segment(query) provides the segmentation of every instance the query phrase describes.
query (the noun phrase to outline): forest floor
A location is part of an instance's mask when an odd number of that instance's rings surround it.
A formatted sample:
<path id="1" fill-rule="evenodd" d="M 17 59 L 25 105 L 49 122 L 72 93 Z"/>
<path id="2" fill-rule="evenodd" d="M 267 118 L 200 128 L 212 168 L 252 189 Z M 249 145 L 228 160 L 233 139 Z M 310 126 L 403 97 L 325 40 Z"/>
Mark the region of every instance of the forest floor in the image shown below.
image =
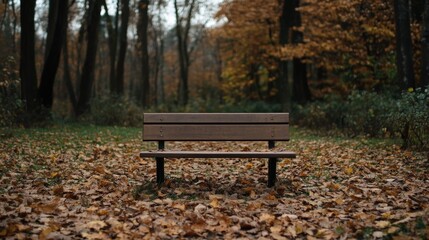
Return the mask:
<path id="1" fill-rule="evenodd" d="M 278 144 L 278 150 L 295 150 L 299 156 L 295 159 L 285 159 L 278 163 L 278 182 L 275 188 L 267 188 L 267 161 L 263 159 L 166 159 L 166 182 L 161 188 L 155 185 L 156 172 L 154 160 L 138 158 L 139 151 L 143 149 L 156 149 L 155 143 L 142 143 L 140 129 L 130 128 L 67 125 L 52 127 L 48 129 L 8 130 L 0 135 L 0 238 L 23 239 L 66 239 L 85 238 L 89 239 L 132 238 L 167 239 L 171 238 L 280 239 L 372 239 L 376 238 L 393 239 L 427 239 L 429 235 L 429 154 L 402 150 L 394 141 L 360 138 L 327 137 L 300 129 L 292 129 L 292 141 Z M 249 151 L 266 149 L 266 142 L 174 143 L 167 142 L 167 149 L 224 151 L 233 150 Z"/>

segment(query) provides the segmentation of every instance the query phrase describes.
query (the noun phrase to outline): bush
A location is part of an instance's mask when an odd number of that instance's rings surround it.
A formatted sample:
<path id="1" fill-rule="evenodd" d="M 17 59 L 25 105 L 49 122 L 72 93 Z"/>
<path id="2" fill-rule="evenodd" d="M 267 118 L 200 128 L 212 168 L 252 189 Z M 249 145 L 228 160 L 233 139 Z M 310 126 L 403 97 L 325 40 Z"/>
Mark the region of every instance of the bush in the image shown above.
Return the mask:
<path id="1" fill-rule="evenodd" d="M 143 110 L 130 100 L 124 97 L 114 96 L 108 96 L 106 97 L 94 98 L 91 102 L 91 108 L 90 113 L 84 116 L 84 120 L 86 120 L 98 125 L 108 125 L 131 126 L 142 126 L 143 120 Z"/>
<path id="2" fill-rule="evenodd" d="M 390 113 L 394 103 L 393 98 L 389 96 L 381 95 L 371 92 L 353 92 L 348 98 L 345 108 L 344 115 L 344 126 L 348 132 L 353 135 L 366 134 L 372 137 L 379 136 L 384 133 L 383 129 L 385 129 L 387 114 Z"/>
<path id="3" fill-rule="evenodd" d="M 11 127 L 15 126 L 20 123 L 19 119 L 22 115 L 24 111 L 24 105 L 20 97 L 20 84 L 18 70 L 17 72 L 15 61 L 13 57 L 9 57 L 4 61 L 0 64 L 1 73 L 0 71 L 0 127 Z"/>
<path id="4" fill-rule="evenodd" d="M 401 137 L 403 140 L 404 147 L 411 146 L 421 148 L 429 148 L 429 88 L 410 92 L 406 92 L 397 97 L 389 95 L 381 95 L 371 92 L 354 92 L 346 99 L 342 99 L 338 97 L 327 97 L 322 101 L 313 102 L 304 106 L 295 106 L 292 112 L 292 116 L 299 125 L 317 129 L 326 129 L 337 128 L 352 136 L 361 135 L 367 135 L 373 137 L 383 137 L 388 136 Z"/>
<path id="5" fill-rule="evenodd" d="M 417 146 L 423 148 L 429 148 L 429 87 L 425 89 L 418 89 L 415 91 L 403 93 L 392 109 L 388 114 L 387 123 L 392 128 L 394 132 L 400 135 L 404 143 L 404 147 L 411 146 Z"/>

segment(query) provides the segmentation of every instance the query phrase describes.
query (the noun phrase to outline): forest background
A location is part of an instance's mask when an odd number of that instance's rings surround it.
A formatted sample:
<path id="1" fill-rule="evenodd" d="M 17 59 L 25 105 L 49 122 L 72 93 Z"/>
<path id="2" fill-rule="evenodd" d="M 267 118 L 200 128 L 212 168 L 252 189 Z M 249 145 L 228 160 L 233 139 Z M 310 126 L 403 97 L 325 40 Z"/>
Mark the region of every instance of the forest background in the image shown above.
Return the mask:
<path id="1" fill-rule="evenodd" d="M 105 125 L 140 126 L 143 112 L 291 112 L 293 124 L 319 129 L 339 129 L 348 136 L 397 137 L 402 138 L 404 147 L 428 148 L 429 137 L 429 0 L 423 0 L 318 0 L 223 1 L 218 5 L 207 1 L 191 0 L 178 1 L 146 0 L 89 1 L 67 0 L 62 1 L 4 0 L 0 4 L 0 124 L 2 128 L 39 126 L 54 121 L 82 121 Z"/>

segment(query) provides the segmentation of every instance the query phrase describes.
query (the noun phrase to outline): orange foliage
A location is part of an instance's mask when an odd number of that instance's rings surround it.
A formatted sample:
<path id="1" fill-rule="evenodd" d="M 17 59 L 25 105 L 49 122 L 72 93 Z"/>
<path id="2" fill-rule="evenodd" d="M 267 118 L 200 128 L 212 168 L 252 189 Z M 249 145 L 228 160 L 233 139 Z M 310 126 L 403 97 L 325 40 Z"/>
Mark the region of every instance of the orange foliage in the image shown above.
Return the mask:
<path id="1" fill-rule="evenodd" d="M 261 95 L 256 89 L 260 91 L 271 91 L 268 87 L 269 82 L 273 80 L 268 73 L 276 69 L 276 63 L 269 52 L 270 49 L 277 44 L 278 34 L 278 1 L 274 0 L 264 1 L 260 0 L 252 1 L 247 1 L 240 0 L 226 2 L 222 5 L 216 16 L 217 18 L 225 20 L 227 22 L 220 28 L 213 30 L 212 34 L 220 39 L 220 48 L 223 65 L 222 77 L 223 81 L 221 86 L 224 93 L 225 100 L 228 102 L 234 102 L 245 98 L 249 99 L 259 99 Z"/>
<path id="2" fill-rule="evenodd" d="M 254 84 L 255 79 L 249 78 L 248 69 L 253 64 L 271 71 L 277 67 L 274 59 L 292 60 L 294 58 L 299 58 L 306 62 L 326 69 L 348 83 L 349 88 L 371 89 L 379 85 L 393 83 L 396 74 L 395 59 L 395 26 L 393 6 L 393 0 L 376 0 L 372 1 L 358 0 L 301 0 L 298 10 L 301 14 L 302 26 L 294 29 L 304 33 L 304 42 L 299 44 L 289 44 L 282 46 L 278 45 L 279 20 L 280 8 L 279 1 L 252 1 L 232 0 L 223 4 L 217 15 L 218 18 L 222 18 L 227 21 L 221 28 L 216 30 L 218 35 L 223 39 L 222 53 L 226 66 L 223 72 L 223 76 L 226 80 L 223 86 L 225 92 L 233 91 L 242 92 L 247 87 Z M 413 22 L 412 27 L 413 43 L 416 54 L 414 58 L 418 69 L 419 43 L 419 24 Z"/>

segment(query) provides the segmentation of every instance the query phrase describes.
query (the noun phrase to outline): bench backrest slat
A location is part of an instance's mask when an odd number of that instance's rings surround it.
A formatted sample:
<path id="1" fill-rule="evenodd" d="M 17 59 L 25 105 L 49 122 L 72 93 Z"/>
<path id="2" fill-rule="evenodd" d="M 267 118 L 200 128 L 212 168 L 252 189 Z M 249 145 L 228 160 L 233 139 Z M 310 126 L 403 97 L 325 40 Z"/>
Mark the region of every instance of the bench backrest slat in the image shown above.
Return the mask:
<path id="1" fill-rule="evenodd" d="M 216 124 L 225 123 L 281 123 L 289 123 L 289 113 L 144 113 L 144 124 L 159 123 L 170 123 L 174 124 L 181 123 L 192 123 L 196 124 L 203 123 L 212 123 Z"/>
<path id="2" fill-rule="evenodd" d="M 206 113 L 202 114 L 182 113 L 149 113 L 144 115 L 143 140 L 146 141 L 232 141 L 242 141 L 289 140 L 289 115 L 286 113 L 238 113 Z"/>

